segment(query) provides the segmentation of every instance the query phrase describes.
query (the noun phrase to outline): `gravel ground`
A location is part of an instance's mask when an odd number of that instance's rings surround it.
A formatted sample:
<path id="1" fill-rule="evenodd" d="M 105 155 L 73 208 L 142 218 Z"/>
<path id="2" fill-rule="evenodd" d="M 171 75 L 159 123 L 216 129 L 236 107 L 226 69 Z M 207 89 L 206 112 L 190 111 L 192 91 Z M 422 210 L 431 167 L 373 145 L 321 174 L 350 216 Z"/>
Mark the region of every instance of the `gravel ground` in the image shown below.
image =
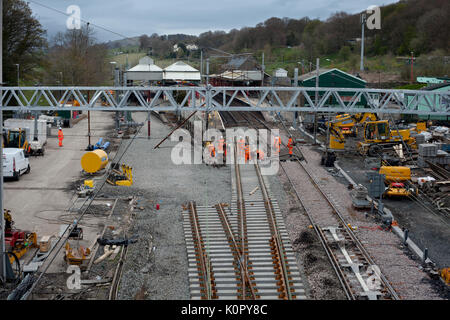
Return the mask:
<path id="1" fill-rule="evenodd" d="M 405 254 L 404 249 L 399 238 L 391 232 L 379 230 L 378 225 L 370 216 L 367 219 L 362 212 L 356 211 L 351 207 L 351 199 L 347 188 L 347 184 L 342 184 L 333 177 L 324 167 L 320 166 L 320 154 L 316 152 L 311 147 L 303 146 L 301 150 L 307 161 L 313 175 L 319 182 L 324 192 L 333 197 L 333 201 L 345 218 L 356 230 L 356 235 L 363 243 L 385 276 L 393 285 L 399 295 L 404 299 L 440 299 L 445 297 L 445 293 L 439 290 L 438 282 L 431 280 L 427 274 L 421 270 L 420 263 L 412 259 L 409 254 Z"/>
<path id="2" fill-rule="evenodd" d="M 142 130 L 128 150 L 122 161 L 132 166 L 134 182 L 133 186 L 129 188 L 119 188 L 128 194 L 137 193 L 139 204 L 144 210 L 137 210 L 133 228 L 130 233 L 139 235 L 139 242 L 129 247 L 128 253 L 119 290 L 118 299 L 139 299 L 166 300 L 189 299 L 188 264 L 182 225 L 182 205 L 192 200 L 196 201 L 198 205 L 213 205 L 219 202 L 229 202 L 231 198 L 230 177 L 229 168 L 224 167 L 216 168 L 204 165 L 176 165 L 172 163 L 170 155 L 173 147 L 177 142 L 165 141 L 158 149 L 154 150 L 154 146 L 169 133 L 171 129 L 152 116 L 151 128 L 152 132 L 151 140 L 147 140 L 147 130 Z M 133 113 L 134 121 L 140 122 L 144 121 L 147 113 Z M 120 152 L 128 144 L 122 144 Z M 160 204 L 160 209 L 156 211 L 156 204 Z M 156 248 L 151 252 L 152 247 Z"/>
<path id="3" fill-rule="evenodd" d="M 413 201 L 408 200 L 384 199 L 383 201 L 387 207 L 391 210 L 400 227 L 409 230 L 409 237 L 423 250 L 425 247 L 429 249 L 429 257 L 440 268 L 442 268 L 450 266 L 450 232 L 449 226 L 450 222 L 450 217 L 432 213 Z M 339 164 L 343 170 L 347 172 L 355 182 L 363 184 L 367 186 L 369 182 L 365 174 L 366 170 L 363 163 L 360 158 L 348 156 L 339 158 Z"/>
<path id="4" fill-rule="evenodd" d="M 328 260 L 324 254 L 323 248 L 320 244 L 315 232 L 309 228 L 310 222 L 303 208 L 292 191 L 290 184 L 280 167 L 278 175 L 269 177 L 270 186 L 272 194 L 277 198 L 293 248 L 296 254 L 298 265 L 301 271 L 308 297 L 315 300 L 341 300 L 345 299 L 345 295 Z"/>

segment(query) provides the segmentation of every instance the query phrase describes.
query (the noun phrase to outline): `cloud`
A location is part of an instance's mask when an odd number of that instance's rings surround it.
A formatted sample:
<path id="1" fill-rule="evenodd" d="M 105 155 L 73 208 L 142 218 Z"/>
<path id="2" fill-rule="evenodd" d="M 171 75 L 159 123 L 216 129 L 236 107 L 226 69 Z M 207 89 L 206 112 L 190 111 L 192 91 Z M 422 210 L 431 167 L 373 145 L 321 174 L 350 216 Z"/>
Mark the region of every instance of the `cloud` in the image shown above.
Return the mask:
<path id="1" fill-rule="evenodd" d="M 65 12 L 68 6 L 76 4 L 81 8 L 82 19 L 128 37 L 154 33 L 163 34 L 169 34 L 180 33 L 197 35 L 207 31 L 239 29 L 243 27 L 251 27 L 272 17 L 286 17 L 298 19 L 306 16 L 324 20 L 334 13 L 340 11 L 351 13 L 356 13 L 364 10 L 371 5 L 382 5 L 386 0 L 348 0 L 344 1 L 330 0 L 223 0 L 219 1 L 213 0 L 146 0 L 96 0 L 29 0 L 31 8 L 51 37 L 59 31 L 65 31 L 67 16 L 36 4 L 38 3 Z M 96 36 L 99 41 L 117 40 L 121 36 L 96 28 Z M 388 3 L 397 2 L 388 0 Z"/>

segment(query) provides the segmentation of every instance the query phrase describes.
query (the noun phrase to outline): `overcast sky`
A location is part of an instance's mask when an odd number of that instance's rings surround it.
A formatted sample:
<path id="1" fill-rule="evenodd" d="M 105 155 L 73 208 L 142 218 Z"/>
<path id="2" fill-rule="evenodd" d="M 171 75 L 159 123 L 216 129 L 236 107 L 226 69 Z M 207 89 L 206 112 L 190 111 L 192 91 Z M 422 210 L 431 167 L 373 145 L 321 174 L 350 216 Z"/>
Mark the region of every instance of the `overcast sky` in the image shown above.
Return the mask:
<path id="1" fill-rule="evenodd" d="M 81 18 L 122 35 L 129 37 L 155 33 L 162 34 L 173 34 L 178 33 L 198 35 L 202 32 L 220 30 L 228 31 L 234 28 L 251 27 L 272 17 L 286 17 L 298 19 L 307 16 L 324 20 L 334 13 L 340 11 L 344 11 L 348 13 L 356 13 L 366 9 L 371 5 L 380 5 L 398 2 L 394 0 L 60 0 L 59 0 L 24 0 L 29 1 L 33 12 L 47 31 L 50 38 L 58 31 L 65 31 L 67 16 L 39 5 L 40 4 L 65 12 L 70 5 L 78 5 L 81 10 Z M 95 28 L 96 38 L 100 41 L 116 40 L 121 39 L 119 35 Z"/>

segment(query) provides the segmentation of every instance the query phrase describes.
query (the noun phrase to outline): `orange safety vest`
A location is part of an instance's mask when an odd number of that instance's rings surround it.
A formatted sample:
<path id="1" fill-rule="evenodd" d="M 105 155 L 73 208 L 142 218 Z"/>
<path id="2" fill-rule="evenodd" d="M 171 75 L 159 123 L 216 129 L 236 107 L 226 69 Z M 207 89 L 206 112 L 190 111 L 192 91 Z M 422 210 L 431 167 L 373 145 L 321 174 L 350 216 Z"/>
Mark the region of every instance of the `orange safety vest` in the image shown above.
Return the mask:
<path id="1" fill-rule="evenodd" d="M 289 138 L 288 144 L 287 146 L 289 149 L 289 154 L 292 155 L 293 153 L 293 143 L 292 138 Z"/>
<path id="2" fill-rule="evenodd" d="M 210 154 L 211 157 L 215 157 L 215 149 L 213 144 L 211 144 L 208 146 Z"/>
<path id="3" fill-rule="evenodd" d="M 245 161 L 249 160 L 251 159 L 250 154 L 250 149 L 248 145 L 246 146 L 245 147 Z"/>

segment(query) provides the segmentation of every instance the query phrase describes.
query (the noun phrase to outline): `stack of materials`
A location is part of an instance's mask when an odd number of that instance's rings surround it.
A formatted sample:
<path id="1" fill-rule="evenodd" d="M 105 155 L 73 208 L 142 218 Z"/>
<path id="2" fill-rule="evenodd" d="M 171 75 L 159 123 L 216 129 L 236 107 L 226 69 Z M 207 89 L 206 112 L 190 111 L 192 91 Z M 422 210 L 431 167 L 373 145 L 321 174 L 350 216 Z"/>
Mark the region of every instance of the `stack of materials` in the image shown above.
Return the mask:
<path id="1" fill-rule="evenodd" d="M 445 144 L 419 144 L 419 150 L 418 165 L 421 167 L 429 167 L 427 161 L 432 162 L 430 163 L 441 165 L 443 168 L 450 164 L 450 154 L 443 150 L 439 149 L 439 147 L 443 147 Z"/>
<path id="2" fill-rule="evenodd" d="M 352 203 L 354 208 L 359 209 L 369 208 L 370 207 L 370 203 L 367 199 L 368 193 L 367 188 L 360 184 L 358 184 L 350 193 L 350 195 L 352 199 Z"/>
<path id="3" fill-rule="evenodd" d="M 425 135 L 421 134 L 417 134 L 413 135 L 410 135 L 415 138 L 416 142 L 417 145 L 424 144 L 426 142 Z"/>

